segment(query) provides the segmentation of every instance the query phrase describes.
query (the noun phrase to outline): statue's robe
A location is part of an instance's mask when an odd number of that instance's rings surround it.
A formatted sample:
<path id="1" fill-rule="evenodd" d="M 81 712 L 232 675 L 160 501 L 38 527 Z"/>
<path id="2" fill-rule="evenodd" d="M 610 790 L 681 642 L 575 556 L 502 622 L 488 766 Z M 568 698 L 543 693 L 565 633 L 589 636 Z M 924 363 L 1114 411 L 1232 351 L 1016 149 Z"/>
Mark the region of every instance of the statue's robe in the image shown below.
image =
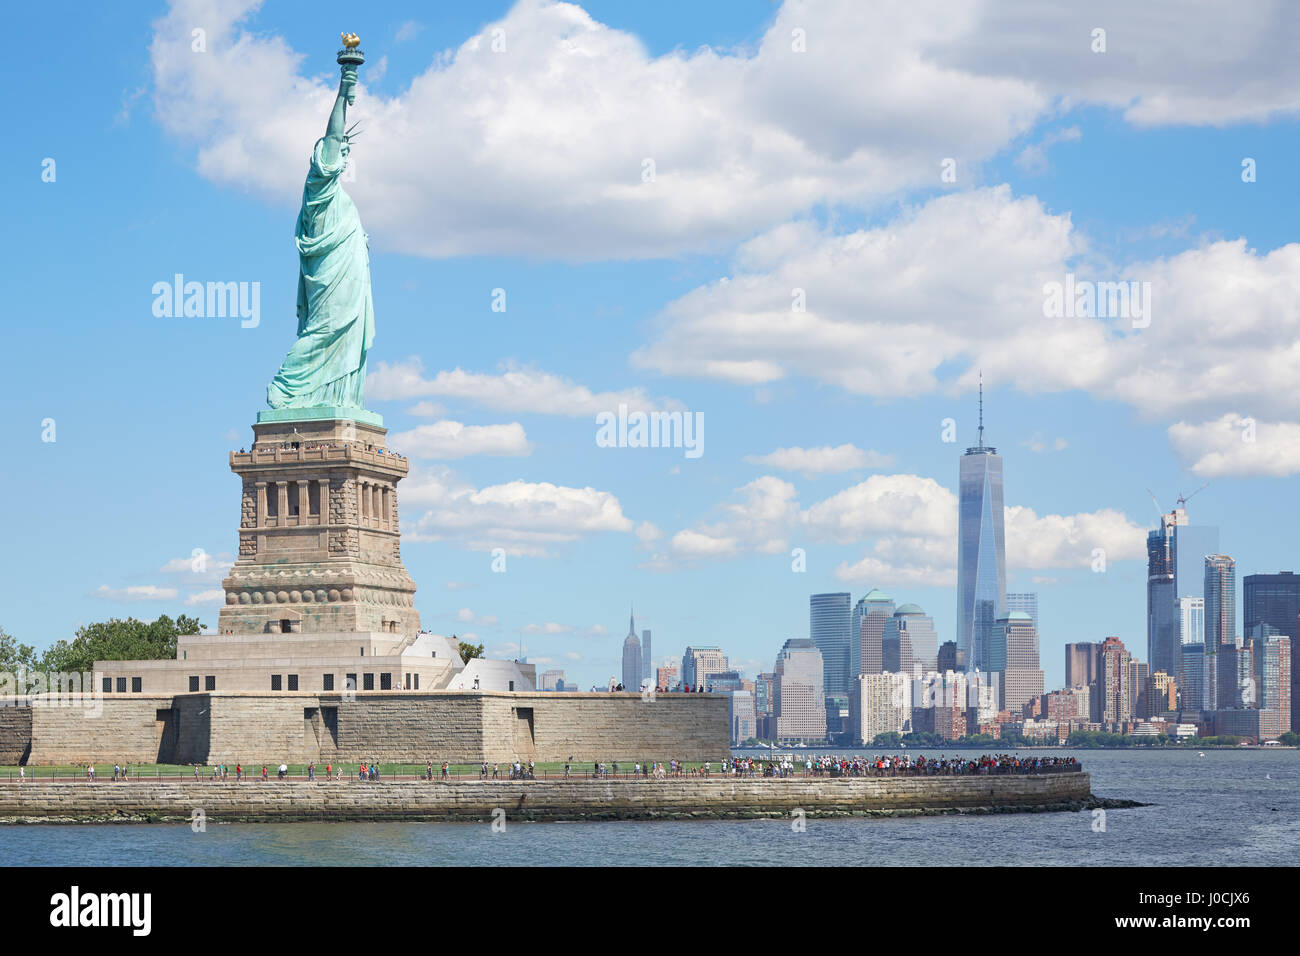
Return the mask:
<path id="1" fill-rule="evenodd" d="M 314 148 L 294 238 L 301 258 L 297 302 L 297 339 L 268 389 L 268 404 L 273 408 L 300 408 L 325 406 L 362 409 L 366 356 L 375 336 L 367 239 L 354 203 L 338 182 L 346 162 L 341 156 L 336 166 L 325 163 L 322 138 Z"/>

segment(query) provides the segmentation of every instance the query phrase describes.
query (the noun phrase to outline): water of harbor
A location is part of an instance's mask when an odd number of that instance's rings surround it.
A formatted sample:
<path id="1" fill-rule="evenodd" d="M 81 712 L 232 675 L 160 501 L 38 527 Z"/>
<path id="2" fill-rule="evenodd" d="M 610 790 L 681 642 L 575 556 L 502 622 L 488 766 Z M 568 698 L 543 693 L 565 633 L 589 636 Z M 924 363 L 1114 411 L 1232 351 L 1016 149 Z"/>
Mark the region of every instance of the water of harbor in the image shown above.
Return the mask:
<path id="1" fill-rule="evenodd" d="M 211 824 L 198 834 L 188 825 L 20 825 L 0 827 L 0 865 L 218 865 L 837 865 L 1135 865 L 1139 866 L 1294 865 L 1300 856 L 1300 750 L 1135 751 L 1033 751 L 1033 755 L 1074 754 L 1091 774 L 1094 795 L 1141 801 L 1151 806 L 1106 812 L 1103 820 L 1088 812 L 875 819 L 808 819 L 801 830 L 785 820 L 673 822 L 511 823 L 495 830 L 490 824 L 375 823 Z"/>

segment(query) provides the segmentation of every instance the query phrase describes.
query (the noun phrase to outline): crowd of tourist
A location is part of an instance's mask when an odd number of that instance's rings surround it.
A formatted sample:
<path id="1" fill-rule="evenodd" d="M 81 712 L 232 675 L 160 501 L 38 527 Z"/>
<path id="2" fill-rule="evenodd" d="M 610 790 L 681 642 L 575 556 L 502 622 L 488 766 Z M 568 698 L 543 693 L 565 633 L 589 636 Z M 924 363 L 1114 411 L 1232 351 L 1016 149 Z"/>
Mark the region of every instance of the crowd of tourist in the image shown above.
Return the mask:
<path id="1" fill-rule="evenodd" d="M 983 754 L 974 758 L 957 755 L 926 756 L 921 754 L 906 753 L 878 755 L 799 755 L 779 754 L 726 758 L 717 763 L 718 773 L 738 777 L 851 777 L 1074 773 L 1083 769 L 1074 756 L 1021 756 L 1015 753 Z M 632 762 L 600 761 L 575 765 L 572 756 L 563 765 L 563 777 L 585 776 L 595 780 L 613 777 L 652 779 L 713 776 L 715 764 L 711 761 L 690 765 L 680 760 Z M 516 761 L 505 765 L 483 762 L 479 767 L 478 780 L 535 780 L 537 771 L 535 761 Z M 240 763 L 232 768 L 219 762 L 211 767 L 211 779 L 223 781 L 233 776 L 237 783 L 252 776 Z M 422 776 L 425 781 L 451 781 L 453 774 L 451 763 L 444 760 L 439 766 L 429 759 Z M 373 783 L 382 779 L 378 761 L 360 761 L 354 779 Z M 345 769 L 328 762 L 324 769 L 323 780 L 342 781 Z M 112 781 L 131 779 L 128 765 L 114 765 Z M 318 780 L 316 763 L 308 764 L 304 773 L 308 781 Z M 281 781 L 289 777 L 289 767 L 281 763 L 275 772 Z M 85 766 L 86 780 L 96 780 L 94 765 Z M 269 780 L 268 766 L 260 766 L 260 780 Z M 200 766 L 193 765 L 193 777 L 200 780 Z M 25 768 L 19 767 L 19 782 L 26 780 Z"/>
<path id="2" fill-rule="evenodd" d="M 982 774 L 1029 774 L 1079 771 L 1081 766 L 1075 757 L 1027 757 L 1005 754 L 985 754 L 973 759 L 957 755 L 932 757 L 914 754 L 840 757 L 831 755 L 798 757 L 781 756 L 765 761 L 758 758 L 737 758 L 729 762 L 724 761 L 724 771 L 737 776 L 768 776 L 772 777 L 805 776 L 888 776 L 911 775 L 920 776 Z"/>

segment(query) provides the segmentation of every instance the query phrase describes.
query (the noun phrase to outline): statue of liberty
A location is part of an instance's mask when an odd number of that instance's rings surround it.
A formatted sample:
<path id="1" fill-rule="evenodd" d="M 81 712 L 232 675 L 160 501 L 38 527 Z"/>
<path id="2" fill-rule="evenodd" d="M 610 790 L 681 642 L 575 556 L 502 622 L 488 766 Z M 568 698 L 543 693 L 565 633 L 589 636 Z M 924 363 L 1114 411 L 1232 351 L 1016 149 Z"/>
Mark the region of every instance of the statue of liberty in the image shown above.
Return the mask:
<path id="1" fill-rule="evenodd" d="M 367 353 L 375 336 L 367 238 L 352 200 L 339 183 L 346 165 L 353 131 L 345 127 L 346 107 L 354 103 L 358 64 L 364 61 L 357 36 L 345 33 L 338 58 L 342 71 L 338 94 L 323 138 L 313 148 L 294 239 L 301 257 L 297 298 L 297 338 L 266 392 L 271 409 L 319 408 L 362 409 Z"/>

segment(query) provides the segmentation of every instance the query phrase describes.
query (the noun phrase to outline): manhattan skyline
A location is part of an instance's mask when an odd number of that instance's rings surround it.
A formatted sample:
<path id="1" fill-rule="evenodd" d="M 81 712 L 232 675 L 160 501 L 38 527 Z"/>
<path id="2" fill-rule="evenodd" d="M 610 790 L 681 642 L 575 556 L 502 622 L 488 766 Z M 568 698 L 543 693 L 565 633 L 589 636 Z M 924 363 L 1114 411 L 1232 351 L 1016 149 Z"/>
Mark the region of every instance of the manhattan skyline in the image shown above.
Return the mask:
<path id="1" fill-rule="evenodd" d="M 850 4 L 634 8 L 526 2 L 394 18 L 324 2 L 316 15 L 364 33 L 372 59 L 359 93 L 372 117 L 356 148 L 356 193 L 367 210 L 378 319 L 366 394 L 413 468 L 403 488 L 403 551 L 425 627 L 563 670 L 582 688 L 620 674 L 623 617 L 632 598 L 661 663 L 689 645 L 717 645 L 751 677 L 770 668 L 785 641 L 808 637 L 808 595 L 878 588 L 932 616 L 941 644 L 957 634 L 957 458 L 977 440 L 976 390 L 982 367 L 987 423 L 1007 470 L 1005 592 L 1039 594 L 1041 656 L 1049 688 L 1063 684 L 1062 646 L 1114 635 L 1146 657 L 1146 535 L 1175 497 L 1211 481 L 1188 508 L 1194 525 L 1216 526 L 1239 577 L 1294 568 L 1295 552 L 1272 530 L 1289 523 L 1300 408 L 1289 390 L 1300 314 L 1300 246 L 1285 215 L 1300 141 L 1294 103 L 1243 93 L 1212 62 L 1213 39 L 1231 26 L 1251 68 L 1285 90 L 1294 65 L 1269 51 L 1276 23 L 1229 24 L 1195 11 L 1175 45 L 1118 7 L 1104 9 L 1112 49 L 1089 52 L 1090 22 L 1062 14 L 1039 39 L 1058 61 L 994 65 L 975 51 L 997 48 L 998 22 L 975 14 L 946 39 Z M 26 281 L 13 291 L 15 364 L 0 403 L 9 466 L 0 475 L 19 549 L 1 566 L 0 628 L 40 649 L 95 620 L 188 613 L 215 627 L 219 582 L 236 547 L 226 455 L 252 441 L 246 424 L 293 335 L 293 205 L 307 156 L 285 129 L 315 128 L 321 79 L 296 57 L 320 43 L 288 8 L 178 2 L 143 11 L 74 10 L 85 28 L 16 81 L 18 155 L 8 158 L 18 214 L 32 232 L 13 255 Z M 1150 324 L 1045 316 L 1044 286 L 1068 280 L 1152 282 Z M 595 417 L 624 405 L 703 414 L 705 450 L 598 446 Z M 179 275 L 196 282 L 259 282 L 260 321 L 156 316 L 152 288 Z M 578 68 L 555 52 L 582 44 L 605 97 L 594 103 L 545 95 L 547 70 Z M 905 110 L 886 93 L 912 51 L 928 71 Z M 113 237 L 73 275 L 58 266 L 85 228 Z M 673 96 L 667 75 L 735 119 L 711 127 Z M 15 10 L 18 34 L 49 33 L 74 7 Z M 398 135 L 410 118 L 468 145 L 453 151 Z M 983 109 L 978 125 L 952 114 L 951 74 Z M 825 110 L 791 117 L 779 90 L 793 84 Z M 732 159 L 757 188 L 740 191 L 709 176 Z M 439 113 L 419 93 L 428 85 L 464 91 Z M 239 90 L 212 86 L 209 61 L 223 62 Z M 275 105 L 274 122 L 255 123 L 239 102 Z M 503 76 L 541 99 L 500 95 Z M 807 52 L 790 49 L 793 29 L 806 30 Z M 95 38 L 126 34 L 107 56 Z M 490 60 L 494 28 L 507 46 Z"/>

